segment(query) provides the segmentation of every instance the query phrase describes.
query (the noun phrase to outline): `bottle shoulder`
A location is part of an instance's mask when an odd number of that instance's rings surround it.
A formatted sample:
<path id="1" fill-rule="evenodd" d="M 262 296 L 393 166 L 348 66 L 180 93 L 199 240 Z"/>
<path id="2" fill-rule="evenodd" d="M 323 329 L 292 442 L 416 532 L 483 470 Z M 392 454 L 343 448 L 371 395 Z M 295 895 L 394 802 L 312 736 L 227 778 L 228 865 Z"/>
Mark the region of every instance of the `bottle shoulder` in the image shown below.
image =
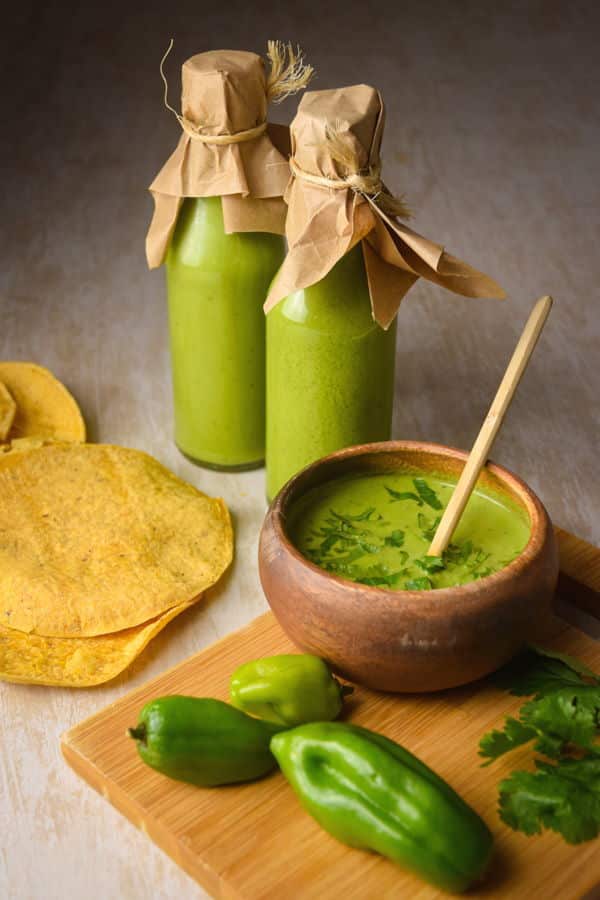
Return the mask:
<path id="1" fill-rule="evenodd" d="M 329 273 L 317 283 L 290 294 L 276 305 L 268 315 L 275 320 L 289 325 L 321 332 L 328 332 L 350 336 L 360 335 L 380 327 L 373 321 L 369 289 L 360 246 L 357 246 L 338 262 Z"/>
<path id="2" fill-rule="evenodd" d="M 261 270 L 266 265 L 280 265 L 285 253 L 284 242 L 282 236 L 263 232 L 238 232 L 226 234 L 224 229 L 221 196 L 202 198 L 184 198 L 166 256 L 167 266 L 172 268 L 181 266 L 193 268 L 236 265 L 251 266 L 254 260 Z"/>

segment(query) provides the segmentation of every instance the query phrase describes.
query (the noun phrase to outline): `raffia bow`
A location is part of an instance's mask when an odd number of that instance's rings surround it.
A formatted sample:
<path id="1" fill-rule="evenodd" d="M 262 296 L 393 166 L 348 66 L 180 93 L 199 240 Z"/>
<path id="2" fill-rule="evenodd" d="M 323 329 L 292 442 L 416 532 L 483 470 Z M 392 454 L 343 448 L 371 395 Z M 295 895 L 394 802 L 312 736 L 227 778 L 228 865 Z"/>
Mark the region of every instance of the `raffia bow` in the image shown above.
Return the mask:
<path id="1" fill-rule="evenodd" d="M 338 165 L 342 172 L 341 176 L 336 179 L 310 173 L 301 168 L 293 157 L 290 158 L 290 168 L 293 175 L 311 184 L 336 190 L 350 189 L 374 204 L 387 215 L 398 218 L 407 219 L 411 218 L 412 214 L 403 197 L 394 196 L 386 188 L 381 177 L 381 164 L 371 165 L 367 169 L 361 168 L 355 148 L 341 131 L 339 124 L 325 129 L 325 143 L 328 154 Z"/>

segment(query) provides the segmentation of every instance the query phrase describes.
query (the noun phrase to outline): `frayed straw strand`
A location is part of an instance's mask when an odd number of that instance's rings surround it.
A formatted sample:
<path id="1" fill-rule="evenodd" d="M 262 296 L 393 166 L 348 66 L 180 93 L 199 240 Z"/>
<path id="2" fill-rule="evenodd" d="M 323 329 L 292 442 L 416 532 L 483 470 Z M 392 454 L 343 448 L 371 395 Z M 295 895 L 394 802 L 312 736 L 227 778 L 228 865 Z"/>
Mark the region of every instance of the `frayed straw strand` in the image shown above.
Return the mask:
<path id="1" fill-rule="evenodd" d="M 294 48 L 291 43 L 269 40 L 267 46 L 267 54 L 271 67 L 267 82 L 267 97 L 270 102 L 280 103 L 288 97 L 304 89 L 308 84 L 314 73 L 314 68 L 304 62 L 303 53 L 299 47 Z"/>
<path id="2" fill-rule="evenodd" d="M 361 170 L 355 148 L 341 129 L 341 123 L 336 122 L 333 127 L 327 126 L 325 136 L 328 151 L 335 162 L 341 167 L 343 179 L 347 185 L 358 193 L 366 195 L 386 214 L 398 218 L 407 219 L 413 216 L 403 197 L 398 197 L 391 194 L 382 183 L 380 166 L 370 166 L 367 171 Z"/>

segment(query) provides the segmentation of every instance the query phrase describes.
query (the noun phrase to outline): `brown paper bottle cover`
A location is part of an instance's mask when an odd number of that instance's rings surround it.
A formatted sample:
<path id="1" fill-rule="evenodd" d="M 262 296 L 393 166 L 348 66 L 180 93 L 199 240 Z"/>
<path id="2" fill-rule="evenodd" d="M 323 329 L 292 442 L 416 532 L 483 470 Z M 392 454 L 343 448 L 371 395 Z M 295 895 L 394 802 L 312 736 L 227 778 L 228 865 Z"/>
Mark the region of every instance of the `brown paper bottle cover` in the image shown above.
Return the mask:
<path id="1" fill-rule="evenodd" d="M 241 51 L 211 51 L 192 56 L 182 65 L 182 133 L 177 147 L 149 187 L 156 205 L 146 240 L 146 252 L 149 268 L 155 268 L 163 262 L 183 198 L 222 196 L 225 231 L 229 233 L 241 231 L 262 231 L 284 234 L 286 208 L 282 196 L 289 178 L 289 164 L 280 149 L 287 143 L 287 130 L 280 126 L 265 126 L 267 111 L 267 78 L 263 59 L 257 54 Z M 235 143 L 211 143 L 210 137 L 235 136 Z"/>
<path id="2" fill-rule="evenodd" d="M 361 240 L 374 318 L 383 328 L 388 328 L 397 313 L 402 298 L 420 276 L 460 295 L 471 297 L 505 297 L 503 289 L 491 278 L 445 252 L 443 247 L 419 235 L 394 216 L 394 206 L 399 207 L 380 180 L 380 150 L 384 121 L 384 106 L 379 91 L 365 84 L 340 89 L 308 92 L 303 96 L 291 126 L 292 176 L 285 193 L 288 210 L 286 225 L 288 254 L 271 287 L 265 306 L 266 313 L 286 295 L 320 281 L 347 251 Z"/>

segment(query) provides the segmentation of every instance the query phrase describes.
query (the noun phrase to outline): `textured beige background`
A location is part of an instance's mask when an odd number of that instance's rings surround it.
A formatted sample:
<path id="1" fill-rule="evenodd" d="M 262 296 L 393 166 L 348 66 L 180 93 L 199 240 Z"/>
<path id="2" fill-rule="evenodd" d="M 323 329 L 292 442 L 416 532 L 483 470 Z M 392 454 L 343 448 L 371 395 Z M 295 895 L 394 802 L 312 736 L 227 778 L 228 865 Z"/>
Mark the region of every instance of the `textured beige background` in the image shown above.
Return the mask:
<path id="1" fill-rule="evenodd" d="M 300 41 L 319 73 L 314 88 L 365 81 L 381 88 L 388 106 L 384 165 L 387 184 L 405 193 L 416 212 L 415 227 L 502 282 L 511 298 L 503 303 L 458 299 L 429 284 L 417 285 L 400 311 L 395 436 L 436 440 L 468 448 L 534 298 L 552 292 L 557 304 L 492 455 L 520 474 L 540 493 L 556 522 L 600 544 L 598 461 L 600 384 L 598 299 L 600 230 L 598 16 L 593 2 L 453 2 L 354 4 L 151 2 L 142 3 L 62 4 L 19 3 L 3 21 L 1 163 L 0 358 L 25 358 L 49 365 L 80 399 L 93 439 L 143 448 L 206 492 L 223 495 L 236 515 L 238 559 L 231 574 L 202 607 L 183 616 L 155 641 L 129 674 L 105 688 L 76 692 L 0 684 L 0 898 L 137 898 L 198 897 L 201 893 L 185 875 L 68 770 L 59 756 L 58 736 L 67 727 L 265 609 L 255 567 L 256 536 L 264 510 L 263 472 L 225 477 L 193 468 L 171 444 L 171 408 L 162 274 L 146 271 L 142 243 L 152 205 L 145 189 L 178 137 L 176 122 L 163 110 L 157 66 L 170 35 L 177 41 L 169 66 L 174 103 L 178 89 L 177 65 L 189 54 L 216 46 L 261 50 L 269 36 Z M 276 109 L 275 118 L 288 122 L 294 103 Z"/>

